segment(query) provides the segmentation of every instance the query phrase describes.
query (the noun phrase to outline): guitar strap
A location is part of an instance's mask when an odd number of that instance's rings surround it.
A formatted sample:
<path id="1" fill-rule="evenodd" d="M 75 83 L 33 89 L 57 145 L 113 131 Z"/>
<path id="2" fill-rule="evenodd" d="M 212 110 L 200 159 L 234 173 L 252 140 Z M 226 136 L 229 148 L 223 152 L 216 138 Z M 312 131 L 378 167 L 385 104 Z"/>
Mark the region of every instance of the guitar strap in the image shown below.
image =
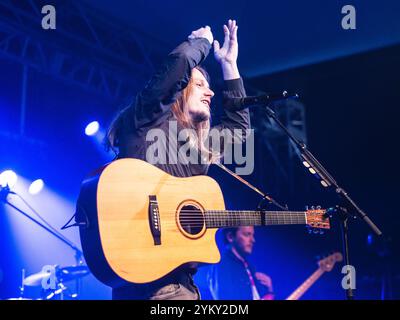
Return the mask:
<path id="1" fill-rule="evenodd" d="M 250 270 L 247 262 L 243 259 L 239 259 L 243 264 L 247 274 L 249 278 L 252 294 L 252 295 L 253 300 L 260 300 L 260 296 L 257 289 L 254 279 Z"/>
<path id="2" fill-rule="evenodd" d="M 247 181 L 229 169 L 224 165 L 221 163 L 217 162 L 213 162 L 213 163 L 241 182 L 254 191 L 263 197 L 263 201 L 265 199 L 269 201 L 271 203 L 283 210 L 288 210 L 287 205 L 283 206 L 271 197 L 264 193 Z"/>

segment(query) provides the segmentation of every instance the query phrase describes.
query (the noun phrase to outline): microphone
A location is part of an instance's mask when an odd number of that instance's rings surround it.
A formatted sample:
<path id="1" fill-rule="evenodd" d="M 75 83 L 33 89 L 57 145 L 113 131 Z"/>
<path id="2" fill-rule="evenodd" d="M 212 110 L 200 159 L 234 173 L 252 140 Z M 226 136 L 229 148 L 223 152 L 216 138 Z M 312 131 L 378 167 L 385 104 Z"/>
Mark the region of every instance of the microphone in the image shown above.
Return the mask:
<path id="1" fill-rule="evenodd" d="M 266 105 L 272 102 L 292 98 L 299 98 L 297 93 L 293 94 L 289 94 L 286 90 L 281 93 L 273 93 L 265 94 L 257 96 L 251 96 L 239 98 L 228 98 L 223 101 L 223 106 L 229 110 L 234 111 L 239 111 L 244 109 L 250 106 L 262 105 Z"/>

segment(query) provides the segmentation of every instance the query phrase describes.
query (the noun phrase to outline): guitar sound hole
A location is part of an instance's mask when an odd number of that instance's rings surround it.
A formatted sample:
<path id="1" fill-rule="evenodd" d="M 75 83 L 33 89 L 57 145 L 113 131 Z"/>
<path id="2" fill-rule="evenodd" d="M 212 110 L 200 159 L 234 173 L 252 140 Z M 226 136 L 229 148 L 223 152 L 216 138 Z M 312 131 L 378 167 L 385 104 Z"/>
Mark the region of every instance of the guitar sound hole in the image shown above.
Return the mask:
<path id="1" fill-rule="evenodd" d="M 201 210 L 198 208 L 192 205 L 185 205 L 180 209 L 179 216 L 179 222 L 181 226 L 184 231 L 191 235 L 195 235 L 200 233 L 202 230 L 204 226 L 204 217 Z"/>

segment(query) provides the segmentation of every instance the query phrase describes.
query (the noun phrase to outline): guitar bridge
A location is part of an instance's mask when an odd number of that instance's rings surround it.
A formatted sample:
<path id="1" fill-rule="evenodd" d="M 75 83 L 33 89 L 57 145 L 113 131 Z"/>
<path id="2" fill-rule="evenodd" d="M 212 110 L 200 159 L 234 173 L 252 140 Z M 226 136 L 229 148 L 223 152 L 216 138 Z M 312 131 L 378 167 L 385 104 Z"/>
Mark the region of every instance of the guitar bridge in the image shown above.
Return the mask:
<path id="1" fill-rule="evenodd" d="M 161 229 L 159 212 L 157 199 L 155 195 L 149 195 L 149 223 L 154 242 L 154 245 L 161 245 Z"/>

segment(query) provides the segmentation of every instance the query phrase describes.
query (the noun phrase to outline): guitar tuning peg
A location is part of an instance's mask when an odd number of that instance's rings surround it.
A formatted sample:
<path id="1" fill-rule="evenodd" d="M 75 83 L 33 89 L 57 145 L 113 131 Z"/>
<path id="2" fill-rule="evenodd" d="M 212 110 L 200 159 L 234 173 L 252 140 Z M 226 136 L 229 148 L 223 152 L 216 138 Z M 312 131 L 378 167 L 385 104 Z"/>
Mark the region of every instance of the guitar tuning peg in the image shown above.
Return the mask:
<path id="1" fill-rule="evenodd" d="M 305 206 L 305 207 L 306 212 L 307 211 L 309 210 L 308 205 Z"/>
<path id="2" fill-rule="evenodd" d="M 318 209 L 316 210 L 320 210 L 322 208 L 319 204 L 316 208 Z"/>
<path id="3" fill-rule="evenodd" d="M 314 229 L 313 232 L 315 234 L 319 234 L 319 229 Z"/>
<path id="4" fill-rule="evenodd" d="M 315 206 L 311 206 L 311 210 L 315 210 Z"/>

